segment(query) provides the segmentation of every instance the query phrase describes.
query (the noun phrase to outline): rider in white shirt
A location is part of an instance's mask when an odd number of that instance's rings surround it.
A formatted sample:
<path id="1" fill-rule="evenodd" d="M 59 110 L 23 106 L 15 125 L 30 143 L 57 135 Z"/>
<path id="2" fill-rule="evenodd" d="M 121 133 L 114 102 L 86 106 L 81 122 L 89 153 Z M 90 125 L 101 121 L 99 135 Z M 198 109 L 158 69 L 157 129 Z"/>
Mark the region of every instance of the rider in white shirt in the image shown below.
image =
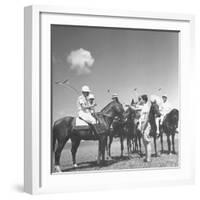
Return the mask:
<path id="1" fill-rule="evenodd" d="M 91 111 L 91 109 L 95 107 L 96 105 L 97 104 L 91 105 L 90 104 L 88 98 L 88 97 L 90 93 L 90 88 L 87 86 L 83 86 L 82 89 L 82 95 L 78 97 L 77 103 L 78 111 L 78 116 L 82 119 L 90 124 L 94 124 L 96 123 L 96 119 L 92 116 Z"/>
<path id="2" fill-rule="evenodd" d="M 164 120 L 166 115 L 172 110 L 172 107 L 167 98 L 167 95 L 163 95 L 162 97 L 163 103 L 161 105 L 160 109 L 161 115 L 161 119 L 160 124 L 162 125 L 163 124 L 163 120 Z"/>
<path id="3" fill-rule="evenodd" d="M 90 110 L 91 114 L 94 114 L 95 112 L 95 106 L 97 106 L 97 104 L 95 102 L 95 96 L 94 95 L 90 93 L 88 97 L 89 103 L 90 107 L 91 106 Z"/>
<path id="4" fill-rule="evenodd" d="M 172 107 L 168 100 L 167 96 L 165 93 L 162 97 L 162 102 L 160 106 L 160 110 L 161 116 L 156 118 L 157 134 L 158 135 L 160 134 L 159 125 L 161 125 L 161 127 L 166 116 L 172 109 Z"/>

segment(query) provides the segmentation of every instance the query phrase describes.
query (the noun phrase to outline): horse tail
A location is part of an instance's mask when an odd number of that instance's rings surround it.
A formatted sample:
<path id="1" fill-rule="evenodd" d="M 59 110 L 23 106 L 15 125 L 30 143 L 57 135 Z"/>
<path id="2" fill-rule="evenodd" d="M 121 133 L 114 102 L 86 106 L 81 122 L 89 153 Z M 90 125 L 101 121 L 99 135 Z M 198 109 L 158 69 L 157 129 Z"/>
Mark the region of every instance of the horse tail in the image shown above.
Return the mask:
<path id="1" fill-rule="evenodd" d="M 53 142 L 52 140 L 53 145 L 52 143 L 53 146 L 52 147 L 53 153 L 55 150 L 55 146 L 57 137 L 56 139 L 56 134 L 55 123 L 53 126 L 52 135 L 53 133 L 52 138 Z"/>

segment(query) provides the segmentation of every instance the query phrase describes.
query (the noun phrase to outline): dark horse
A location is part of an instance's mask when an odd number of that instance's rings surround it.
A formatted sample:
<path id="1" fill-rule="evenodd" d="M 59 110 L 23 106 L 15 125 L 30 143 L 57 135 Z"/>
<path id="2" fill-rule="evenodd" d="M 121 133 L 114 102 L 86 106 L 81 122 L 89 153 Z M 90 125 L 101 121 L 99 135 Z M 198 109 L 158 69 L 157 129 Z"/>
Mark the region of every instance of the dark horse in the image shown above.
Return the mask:
<path id="1" fill-rule="evenodd" d="M 60 159 L 61 153 L 66 143 L 70 138 L 72 143 L 71 150 L 73 163 L 74 167 L 77 167 L 76 160 L 76 153 L 79 146 L 81 140 L 97 140 L 99 141 L 98 150 L 98 157 L 97 164 L 100 164 L 100 159 L 101 157 L 103 162 L 105 159 L 105 147 L 107 139 L 107 137 L 109 133 L 110 126 L 115 116 L 118 116 L 119 118 L 123 118 L 123 114 L 124 110 L 122 104 L 118 102 L 112 101 L 98 113 L 97 114 L 96 116 L 99 122 L 104 125 L 103 133 L 102 131 L 101 134 L 95 135 L 92 130 L 91 128 L 85 129 L 76 129 L 74 126 L 75 117 L 65 117 L 58 120 L 54 123 L 52 131 L 53 133 L 53 150 L 54 152 L 56 140 L 58 144 L 57 147 L 55 151 L 55 167 L 57 171 L 61 171 L 60 166 Z"/>
<path id="2" fill-rule="evenodd" d="M 118 118 L 116 118 L 113 121 L 111 129 L 110 127 L 110 132 L 108 138 L 109 138 L 108 143 L 106 149 L 107 147 L 107 154 L 109 159 L 111 159 L 111 145 L 114 137 L 118 137 L 120 138 L 121 152 L 121 157 L 123 157 L 124 144 L 123 143 L 125 135 L 124 125 L 125 125 L 124 121 L 123 121 Z"/>
<path id="3" fill-rule="evenodd" d="M 153 136 L 154 144 L 155 155 L 156 157 L 158 156 L 157 149 L 157 138 L 158 138 L 157 134 L 157 130 L 156 121 L 155 122 L 156 117 L 160 117 L 161 114 L 160 113 L 158 104 L 156 102 L 152 102 L 151 105 L 149 113 L 149 122 L 151 126 L 150 135 L 152 138 Z"/>
<path id="4" fill-rule="evenodd" d="M 126 110 L 124 115 L 127 120 L 126 119 L 125 128 L 127 140 L 127 151 L 129 156 L 132 150 L 132 152 L 138 152 L 141 156 L 142 154 L 141 145 L 141 141 L 142 135 L 139 129 L 138 128 L 138 121 L 140 117 L 140 112 L 132 109 L 131 107 L 127 105 L 127 110 Z M 132 145 L 132 149 L 131 151 L 131 147 Z"/>
<path id="5" fill-rule="evenodd" d="M 165 152 L 164 151 L 163 146 L 163 133 L 165 133 L 167 137 L 168 149 L 168 154 L 173 153 L 173 154 L 177 153 L 175 151 L 175 140 L 174 142 L 176 130 L 178 126 L 179 115 L 179 111 L 176 109 L 172 109 L 166 116 L 160 129 L 161 145 L 161 153 Z M 172 153 L 171 151 L 171 144 L 170 135 L 172 139 Z"/>
<path id="6" fill-rule="evenodd" d="M 123 157 L 124 145 L 124 140 L 126 137 L 127 141 L 127 148 L 128 158 L 130 155 L 131 151 L 138 151 L 139 150 L 140 155 L 142 155 L 141 146 L 141 137 L 142 137 L 141 133 L 138 129 L 138 120 L 140 116 L 139 112 L 134 110 L 128 105 L 126 106 L 128 107 L 124 113 L 124 119 L 126 119 L 126 121 L 122 121 L 119 119 L 118 118 L 113 121 L 111 130 L 110 130 L 108 147 L 107 148 L 109 158 L 111 158 L 111 145 L 114 137 L 118 137 L 120 138 L 121 152 L 121 157 Z M 131 147 L 133 143 L 133 149 L 131 150 Z M 138 141 L 139 143 L 139 148 L 138 145 Z"/>

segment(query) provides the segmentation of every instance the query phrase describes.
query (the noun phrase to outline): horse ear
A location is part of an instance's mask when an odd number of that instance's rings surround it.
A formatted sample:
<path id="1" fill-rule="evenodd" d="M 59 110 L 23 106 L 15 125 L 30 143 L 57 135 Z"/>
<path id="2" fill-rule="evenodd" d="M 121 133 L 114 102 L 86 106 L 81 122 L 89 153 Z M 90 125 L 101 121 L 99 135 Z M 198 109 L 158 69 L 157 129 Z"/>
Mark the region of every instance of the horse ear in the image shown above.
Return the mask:
<path id="1" fill-rule="evenodd" d="M 132 99 L 131 104 L 132 105 L 134 105 L 135 101 L 134 103 L 134 99 Z"/>

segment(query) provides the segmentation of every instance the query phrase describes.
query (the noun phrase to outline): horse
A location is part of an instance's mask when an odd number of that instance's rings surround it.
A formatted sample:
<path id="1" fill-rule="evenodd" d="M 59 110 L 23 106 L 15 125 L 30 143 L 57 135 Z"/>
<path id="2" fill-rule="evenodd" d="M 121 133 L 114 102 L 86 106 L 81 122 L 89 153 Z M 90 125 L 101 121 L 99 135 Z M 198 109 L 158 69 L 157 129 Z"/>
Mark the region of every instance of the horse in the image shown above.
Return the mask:
<path id="1" fill-rule="evenodd" d="M 98 155 L 97 164 L 100 165 L 101 161 L 104 162 L 105 160 L 105 147 L 107 140 L 107 136 L 109 132 L 110 126 L 115 116 L 118 116 L 119 118 L 123 118 L 123 114 L 124 110 L 122 104 L 118 102 L 112 101 L 100 111 L 100 112 L 96 114 L 96 117 L 100 124 L 104 124 L 104 128 L 102 133 L 97 135 L 93 133 L 93 130 L 89 125 L 87 129 L 76 129 L 74 124 L 75 124 L 76 117 L 68 116 L 57 120 L 54 124 L 52 130 L 52 135 L 53 133 L 52 140 L 53 152 L 55 151 L 55 169 L 57 172 L 61 172 L 60 165 L 60 159 L 61 153 L 65 145 L 70 138 L 72 144 L 71 149 L 73 165 L 75 167 L 77 167 L 76 160 L 76 153 L 79 146 L 81 140 L 97 140 L 99 141 L 98 148 Z M 58 144 L 56 150 L 55 146 L 56 140 Z M 99 159 L 101 158 L 102 160 Z"/>
<path id="2" fill-rule="evenodd" d="M 165 133 L 167 137 L 168 150 L 168 154 L 173 153 L 173 154 L 177 153 L 175 151 L 175 140 L 174 142 L 176 130 L 178 126 L 179 115 L 179 111 L 176 109 L 172 109 L 166 116 L 163 121 L 163 123 L 164 124 L 160 125 L 160 131 L 161 149 L 161 153 L 165 152 L 164 151 L 163 146 L 163 133 Z M 172 153 L 171 151 L 171 144 L 170 135 L 172 139 Z"/>
<path id="3" fill-rule="evenodd" d="M 119 118 L 115 118 L 113 121 L 112 126 L 110 129 L 109 136 L 108 135 L 109 141 L 107 144 L 107 147 L 106 147 L 108 159 L 111 159 L 111 145 L 114 137 L 119 137 L 120 139 L 121 153 L 121 157 L 123 157 L 124 145 L 123 143 L 125 135 L 125 131 L 124 127 L 125 123 L 121 120 Z"/>
<path id="4" fill-rule="evenodd" d="M 120 139 L 121 153 L 121 157 L 123 157 L 124 145 L 124 140 L 126 137 L 127 141 L 127 149 L 128 157 L 130 157 L 130 153 L 139 150 L 140 155 L 142 155 L 141 146 L 141 137 L 142 137 L 141 133 L 138 129 L 138 124 L 139 112 L 134 110 L 128 105 L 126 106 L 128 107 L 127 109 L 124 113 L 124 119 L 126 119 L 125 123 L 118 119 L 118 118 L 113 121 L 109 136 L 109 142 L 107 148 L 108 154 L 108 158 L 111 158 L 111 145 L 114 137 L 119 137 Z M 133 150 L 131 150 L 131 142 L 133 145 Z M 138 146 L 138 141 L 139 143 L 139 149 Z"/>
<path id="5" fill-rule="evenodd" d="M 138 120 L 140 116 L 140 112 L 132 109 L 129 105 L 126 106 L 128 107 L 127 110 L 125 112 L 125 118 L 127 118 L 125 126 L 126 131 L 127 145 L 127 151 L 129 156 L 132 150 L 132 152 L 139 152 L 140 155 L 142 155 L 141 145 L 141 141 L 142 135 L 139 129 L 138 128 Z M 133 147 L 131 151 L 131 146 Z M 138 145 L 139 142 L 139 147 Z M 132 146 L 131 144 L 132 142 Z"/>
<path id="6" fill-rule="evenodd" d="M 149 120 L 148 118 L 151 127 L 150 132 L 150 136 L 153 137 L 154 144 L 155 156 L 156 157 L 158 156 L 157 147 L 157 137 L 158 139 L 157 132 L 157 128 L 155 119 L 156 117 L 160 117 L 161 114 L 159 110 L 159 105 L 155 102 L 151 102 L 151 104 L 149 114 L 149 118 L 148 116 Z"/>

